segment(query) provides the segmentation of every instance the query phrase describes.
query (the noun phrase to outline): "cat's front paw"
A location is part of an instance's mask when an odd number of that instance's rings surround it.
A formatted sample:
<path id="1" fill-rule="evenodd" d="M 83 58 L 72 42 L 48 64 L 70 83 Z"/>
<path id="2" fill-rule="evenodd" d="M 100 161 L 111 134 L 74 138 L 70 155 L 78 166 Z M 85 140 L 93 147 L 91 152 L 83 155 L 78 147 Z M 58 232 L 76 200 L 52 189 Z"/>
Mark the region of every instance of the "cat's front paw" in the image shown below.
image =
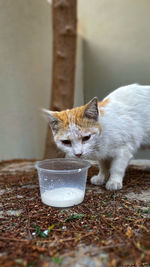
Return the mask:
<path id="1" fill-rule="evenodd" d="M 122 182 L 118 181 L 109 180 L 106 184 L 106 189 L 109 190 L 118 190 L 122 189 Z"/>
<path id="2" fill-rule="evenodd" d="M 103 185 L 105 181 L 105 176 L 101 174 L 102 175 L 97 175 L 92 177 L 91 180 L 91 184 L 98 185 Z"/>

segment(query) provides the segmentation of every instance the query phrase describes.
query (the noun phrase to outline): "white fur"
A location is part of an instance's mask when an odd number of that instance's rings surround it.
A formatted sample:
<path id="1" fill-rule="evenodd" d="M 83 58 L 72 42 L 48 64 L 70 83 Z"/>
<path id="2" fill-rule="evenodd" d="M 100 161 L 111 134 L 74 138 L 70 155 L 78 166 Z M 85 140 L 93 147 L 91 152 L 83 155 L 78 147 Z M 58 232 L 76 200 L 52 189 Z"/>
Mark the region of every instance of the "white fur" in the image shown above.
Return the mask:
<path id="1" fill-rule="evenodd" d="M 99 120 L 102 126 L 102 132 L 99 143 L 97 149 L 96 154 L 100 161 L 100 170 L 102 170 L 97 177 L 93 177 L 90 181 L 94 184 L 100 184 L 104 183 L 104 175 L 103 168 L 101 168 L 101 160 L 108 159 L 111 161 L 110 168 L 110 176 L 108 181 L 106 184 L 106 188 L 110 190 L 114 190 L 121 189 L 124 175 L 127 166 L 130 160 L 136 152 L 140 147 L 150 147 L 150 86 L 142 86 L 137 84 L 133 84 L 119 88 L 106 97 L 104 100 L 108 98 L 111 100 L 104 108 L 104 116 L 99 116 Z"/>
<path id="2" fill-rule="evenodd" d="M 88 158 L 93 159 L 94 155 L 95 152 L 93 148 L 96 143 L 96 136 L 99 136 L 99 132 L 97 128 L 93 128 L 92 130 L 94 130 L 94 134 L 90 131 L 85 134 L 83 130 L 79 130 L 75 124 L 73 123 L 72 122 L 69 126 L 69 127 L 66 132 L 65 131 L 63 136 L 61 136 L 61 139 L 60 141 L 59 137 L 57 140 L 57 135 L 55 136 L 54 134 L 54 139 L 58 147 L 66 153 L 66 157 L 77 157 L 74 155 L 78 154 L 82 154 L 81 158 Z M 65 146 L 61 143 L 61 140 L 68 140 L 68 136 L 72 137 L 71 138 L 72 145 L 71 147 L 67 146 Z M 89 142 L 82 143 L 81 136 L 83 137 L 88 135 L 91 134 L 91 138 L 87 141 Z"/>
<path id="3" fill-rule="evenodd" d="M 99 116 L 98 120 L 102 127 L 102 131 L 101 134 L 97 127 L 89 129 L 89 134 L 91 134 L 91 138 L 87 142 L 83 143 L 79 138 L 80 135 L 84 136 L 84 131 L 79 131 L 74 123 L 72 122 L 69 129 L 64 133 L 63 139 L 67 139 L 68 136 L 71 136 L 72 146 L 64 146 L 58 138 L 54 135 L 55 142 L 65 152 L 67 157 L 75 157 L 75 154 L 82 153 L 81 158 L 84 158 L 94 160 L 98 160 L 100 165 L 100 170 L 99 174 L 91 179 L 92 184 L 102 185 L 109 176 L 109 179 L 106 184 L 106 188 L 110 190 L 117 190 L 122 188 L 122 185 L 124 174 L 130 160 L 140 147 L 150 147 L 150 86 L 143 86 L 136 84 L 126 86 L 121 87 L 107 96 L 104 100 L 109 99 L 109 102 L 103 107 L 104 115 L 99 112 Z"/>

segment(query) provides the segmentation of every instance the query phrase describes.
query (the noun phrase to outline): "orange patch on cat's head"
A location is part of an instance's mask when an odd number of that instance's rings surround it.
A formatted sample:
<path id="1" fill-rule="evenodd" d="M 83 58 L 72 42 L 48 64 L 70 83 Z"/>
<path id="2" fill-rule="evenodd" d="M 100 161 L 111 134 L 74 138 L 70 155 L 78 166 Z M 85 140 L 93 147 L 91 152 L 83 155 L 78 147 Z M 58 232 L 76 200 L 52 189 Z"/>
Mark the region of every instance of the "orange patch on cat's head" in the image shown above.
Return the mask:
<path id="1" fill-rule="evenodd" d="M 66 110 L 58 112 L 52 112 L 52 117 L 58 119 L 58 126 L 60 123 L 59 130 L 59 134 L 62 134 L 72 123 L 76 125 L 78 128 L 78 129 L 83 131 L 86 132 L 93 127 L 97 127 L 99 130 L 100 133 L 102 131 L 102 127 L 98 120 L 97 121 L 96 113 L 97 115 L 99 111 L 101 115 L 104 115 L 104 111 L 103 108 L 108 104 L 110 100 L 108 99 L 105 100 L 98 103 L 97 100 L 97 98 L 93 98 L 90 102 L 83 106 L 78 107 L 71 109 Z M 95 118 L 94 116 L 95 114 Z"/>
<path id="2" fill-rule="evenodd" d="M 78 121 L 83 119 L 83 114 L 86 107 L 86 105 L 84 106 L 78 107 L 68 110 L 70 109 L 58 112 L 55 112 L 52 114 L 62 122 L 64 127 L 68 127 L 69 124 L 72 123 L 78 124 Z"/>
<path id="3" fill-rule="evenodd" d="M 88 104 L 85 105 L 80 107 L 77 107 L 72 109 L 59 112 L 54 112 L 53 114 L 56 118 L 60 120 L 62 124 L 61 123 L 61 128 L 59 134 L 63 134 L 61 133 L 68 128 L 71 123 L 74 123 L 77 127 L 79 130 L 83 130 L 85 133 L 89 131 L 89 129 L 93 127 L 97 127 L 99 130 L 100 133 L 102 130 L 102 128 L 99 122 L 95 121 L 91 119 L 84 117 L 84 112 L 87 107 Z"/>

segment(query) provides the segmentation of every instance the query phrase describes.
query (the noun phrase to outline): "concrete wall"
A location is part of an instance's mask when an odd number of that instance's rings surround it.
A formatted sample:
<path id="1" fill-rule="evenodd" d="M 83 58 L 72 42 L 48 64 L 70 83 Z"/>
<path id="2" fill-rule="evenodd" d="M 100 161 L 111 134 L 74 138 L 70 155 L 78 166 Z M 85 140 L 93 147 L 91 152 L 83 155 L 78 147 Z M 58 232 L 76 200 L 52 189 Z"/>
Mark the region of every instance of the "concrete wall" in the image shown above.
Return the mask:
<path id="1" fill-rule="evenodd" d="M 150 0 L 144 0 L 98 0 L 90 1 L 84 0 L 78 0 L 79 12 L 79 28 L 82 33 L 84 41 L 83 52 L 84 50 L 84 82 L 85 100 L 87 101 L 97 95 L 101 99 L 116 88 L 124 85 L 136 82 L 142 84 L 150 84 L 150 4 Z M 150 151 L 138 155 L 138 157 L 150 157 Z"/>
<path id="2" fill-rule="evenodd" d="M 92 1 L 80 0 L 78 2 L 79 7 L 80 29 L 82 32 L 84 40 L 84 82 L 86 90 L 86 101 L 93 97 L 93 95 L 98 95 L 100 99 L 119 86 L 136 82 L 143 84 L 150 84 L 150 36 L 149 32 L 150 24 L 150 17 L 149 13 L 150 7 L 150 0 L 112 0 L 96 0 Z"/>
<path id="3" fill-rule="evenodd" d="M 50 63 L 51 59 L 51 34 L 50 11 L 49 5 L 46 1 L 36 0 L 26 0 L 22 1 L 18 0 L 1 0 L 0 3 L 0 129 L 0 159 L 17 158 L 21 157 L 26 158 L 38 157 L 42 155 L 44 144 L 43 131 L 45 135 L 45 123 L 40 117 L 39 107 L 48 106 L 50 97 L 50 77 L 51 67 Z"/>
<path id="4" fill-rule="evenodd" d="M 40 158 L 43 156 L 47 124 L 41 115 L 40 110 L 41 107 L 49 108 L 50 99 L 51 77 L 52 49 L 51 9 L 50 4 L 45 0 L 1 0 L 0 3 L 0 159 L 23 158 Z M 83 105 L 82 59 L 82 49 L 78 49 L 77 64 L 78 65 L 76 78 L 75 105 Z M 78 46 L 81 47 L 83 41 L 78 37 Z"/>

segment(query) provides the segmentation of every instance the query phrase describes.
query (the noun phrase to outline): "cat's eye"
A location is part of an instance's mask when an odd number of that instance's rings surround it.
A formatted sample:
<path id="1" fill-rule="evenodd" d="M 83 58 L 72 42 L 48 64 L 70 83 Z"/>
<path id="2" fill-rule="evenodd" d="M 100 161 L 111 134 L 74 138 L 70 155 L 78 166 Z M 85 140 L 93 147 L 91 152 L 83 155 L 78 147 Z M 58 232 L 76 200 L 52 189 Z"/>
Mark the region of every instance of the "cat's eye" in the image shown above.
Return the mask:
<path id="1" fill-rule="evenodd" d="M 62 144 L 67 146 L 71 146 L 71 141 L 69 140 L 61 140 Z"/>
<path id="2" fill-rule="evenodd" d="M 82 139 L 82 141 L 83 143 L 89 140 L 91 136 L 92 135 L 86 135 L 88 136 L 84 136 Z"/>

